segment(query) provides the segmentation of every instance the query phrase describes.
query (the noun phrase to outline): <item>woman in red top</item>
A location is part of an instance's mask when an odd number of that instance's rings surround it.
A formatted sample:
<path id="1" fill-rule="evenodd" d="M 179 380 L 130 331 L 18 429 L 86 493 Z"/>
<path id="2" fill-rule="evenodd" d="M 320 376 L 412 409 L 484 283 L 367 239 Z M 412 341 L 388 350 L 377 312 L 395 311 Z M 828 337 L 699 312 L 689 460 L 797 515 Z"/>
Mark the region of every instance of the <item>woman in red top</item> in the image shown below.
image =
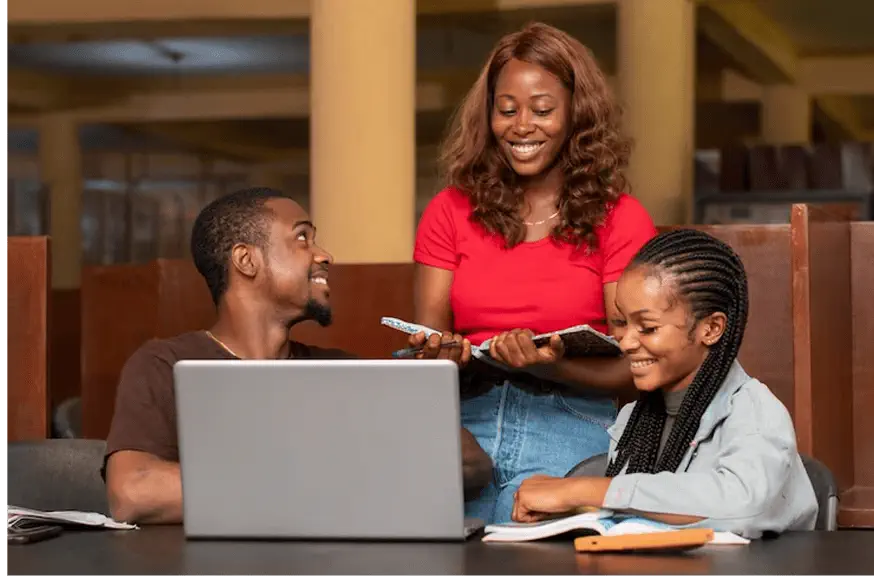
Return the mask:
<path id="1" fill-rule="evenodd" d="M 502 373 L 475 360 L 468 366 L 469 350 L 464 348 L 462 420 L 495 462 L 495 478 L 480 497 L 466 506 L 466 514 L 492 523 L 510 520 L 514 492 L 525 478 L 535 473 L 561 476 L 586 457 L 608 451 L 607 429 L 616 418 L 615 397 L 633 389 L 629 365 L 621 358 L 564 359 L 562 342 L 556 335 L 547 347 L 535 348 L 530 336 L 585 323 L 606 332 L 608 316 L 614 309 L 615 283 L 632 257 L 656 232 L 651 219 L 639 202 L 623 192 L 629 144 L 619 133 L 619 111 L 603 75 L 585 46 L 566 34 L 548 25 L 534 24 L 501 39 L 455 117 L 441 157 L 450 186 L 438 194 L 428 206 L 418 227 L 414 258 L 417 264 L 416 322 L 465 337 L 476 345 L 492 337 L 491 355 L 519 373 Z M 426 341 L 420 333 L 410 339 L 414 345 Z"/>

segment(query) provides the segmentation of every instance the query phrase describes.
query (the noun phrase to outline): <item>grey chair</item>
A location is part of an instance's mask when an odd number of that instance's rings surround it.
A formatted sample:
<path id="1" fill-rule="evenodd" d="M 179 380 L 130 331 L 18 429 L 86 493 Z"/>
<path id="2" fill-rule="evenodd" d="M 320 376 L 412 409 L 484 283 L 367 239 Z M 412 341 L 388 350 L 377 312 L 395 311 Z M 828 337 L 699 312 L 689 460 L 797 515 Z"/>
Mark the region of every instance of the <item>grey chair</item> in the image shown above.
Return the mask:
<path id="1" fill-rule="evenodd" d="M 837 485 L 832 473 L 822 462 L 810 457 L 801 454 L 803 463 L 814 489 L 819 509 L 815 529 L 821 531 L 836 531 L 839 497 Z M 565 477 L 596 476 L 601 476 L 605 474 L 608 462 L 607 454 L 603 453 L 589 458 L 581 462 L 567 473 Z"/>
<path id="2" fill-rule="evenodd" d="M 804 455 L 800 455 L 814 490 L 817 500 L 819 510 L 815 526 L 816 531 L 836 531 L 839 500 L 839 493 L 835 479 L 829 468 L 824 464 L 816 459 Z"/>
<path id="3" fill-rule="evenodd" d="M 8 444 L 8 504 L 32 509 L 47 510 L 73 510 L 95 512 L 109 516 L 109 511 L 105 485 L 100 473 L 105 450 L 105 441 L 80 439 L 49 439 L 40 441 L 13 442 Z"/>
<path id="4" fill-rule="evenodd" d="M 59 405 L 55 409 L 52 420 L 52 433 L 55 438 L 65 438 L 69 439 L 80 438 L 82 435 L 82 422 L 81 397 L 74 397 L 65 400 Z"/>
<path id="5" fill-rule="evenodd" d="M 603 453 L 586 459 L 579 463 L 566 474 L 565 477 L 580 477 L 584 476 L 601 477 L 605 475 L 608 464 L 608 453 Z"/>

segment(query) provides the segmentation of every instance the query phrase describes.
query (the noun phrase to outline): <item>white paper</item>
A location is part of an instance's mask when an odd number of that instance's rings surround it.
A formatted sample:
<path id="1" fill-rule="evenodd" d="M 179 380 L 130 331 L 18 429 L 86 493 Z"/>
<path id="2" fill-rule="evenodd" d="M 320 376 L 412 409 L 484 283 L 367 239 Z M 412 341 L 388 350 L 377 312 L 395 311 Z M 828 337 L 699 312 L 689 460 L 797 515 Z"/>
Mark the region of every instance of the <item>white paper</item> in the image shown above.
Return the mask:
<path id="1" fill-rule="evenodd" d="M 44 511 L 34 510 L 13 506 L 8 506 L 8 527 L 25 518 L 61 524 L 72 524 L 100 528 L 126 530 L 137 529 L 136 525 L 116 521 L 109 517 L 99 513 L 75 511 Z"/>

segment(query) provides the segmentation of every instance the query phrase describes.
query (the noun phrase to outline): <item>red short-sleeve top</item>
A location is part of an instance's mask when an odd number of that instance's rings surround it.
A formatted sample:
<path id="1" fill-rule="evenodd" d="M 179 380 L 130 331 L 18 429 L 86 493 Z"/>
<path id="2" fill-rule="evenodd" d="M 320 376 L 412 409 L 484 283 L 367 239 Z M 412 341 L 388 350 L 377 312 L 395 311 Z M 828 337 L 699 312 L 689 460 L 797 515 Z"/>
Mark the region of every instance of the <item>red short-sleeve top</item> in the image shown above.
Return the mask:
<path id="1" fill-rule="evenodd" d="M 606 333 L 603 285 L 617 280 L 634 255 L 656 232 L 652 219 L 642 205 L 633 197 L 623 194 L 609 209 L 604 223 L 596 229 L 599 245 L 593 253 L 547 238 L 506 249 L 500 235 L 491 235 L 470 220 L 472 208 L 469 198 L 459 190 L 451 187 L 443 190 L 429 203 L 418 226 L 413 260 L 420 264 L 454 271 L 450 297 L 456 331 L 478 344 L 502 332 L 517 328 L 526 328 L 540 334 L 584 323 Z"/>

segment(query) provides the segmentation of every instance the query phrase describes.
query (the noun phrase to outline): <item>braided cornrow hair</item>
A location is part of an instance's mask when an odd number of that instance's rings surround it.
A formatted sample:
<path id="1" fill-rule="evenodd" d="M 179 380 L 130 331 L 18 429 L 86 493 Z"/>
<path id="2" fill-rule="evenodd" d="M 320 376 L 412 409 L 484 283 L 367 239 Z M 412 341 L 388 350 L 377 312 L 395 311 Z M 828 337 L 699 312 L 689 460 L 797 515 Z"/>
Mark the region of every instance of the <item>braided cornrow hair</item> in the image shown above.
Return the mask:
<path id="1" fill-rule="evenodd" d="M 643 393 L 635 405 L 617 447 L 617 455 L 607 468 L 606 475 L 612 477 L 618 475 L 627 462 L 627 473 L 654 473 L 677 470 L 697 431 L 702 416 L 724 381 L 740 349 L 748 314 L 748 294 L 746 273 L 742 262 L 730 246 L 710 235 L 697 230 L 681 229 L 662 233 L 650 240 L 633 259 L 629 268 L 644 267 L 671 283 L 677 296 L 688 304 L 695 325 L 704 318 L 716 312 L 726 314 L 726 327 L 720 339 L 710 350 L 689 387 L 660 458 L 656 458 L 666 418 L 664 400 L 661 391 Z"/>

